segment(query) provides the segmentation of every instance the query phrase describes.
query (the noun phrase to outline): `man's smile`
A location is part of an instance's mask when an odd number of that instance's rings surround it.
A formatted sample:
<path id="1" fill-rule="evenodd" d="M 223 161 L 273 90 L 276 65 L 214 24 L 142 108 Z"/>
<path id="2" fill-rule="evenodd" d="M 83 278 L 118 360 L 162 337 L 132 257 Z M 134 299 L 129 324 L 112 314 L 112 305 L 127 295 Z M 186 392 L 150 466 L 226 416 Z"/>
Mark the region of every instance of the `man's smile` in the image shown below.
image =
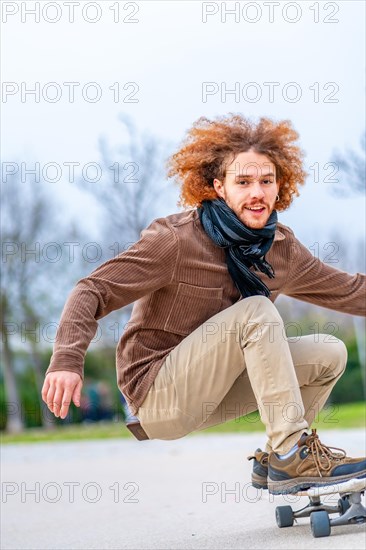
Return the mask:
<path id="1" fill-rule="evenodd" d="M 257 217 L 261 215 L 266 209 L 266 207 L 262 205 L 260 205 L 256 206 L 244 207 L 244 209 L 248 211 L 253 215 Z"/>

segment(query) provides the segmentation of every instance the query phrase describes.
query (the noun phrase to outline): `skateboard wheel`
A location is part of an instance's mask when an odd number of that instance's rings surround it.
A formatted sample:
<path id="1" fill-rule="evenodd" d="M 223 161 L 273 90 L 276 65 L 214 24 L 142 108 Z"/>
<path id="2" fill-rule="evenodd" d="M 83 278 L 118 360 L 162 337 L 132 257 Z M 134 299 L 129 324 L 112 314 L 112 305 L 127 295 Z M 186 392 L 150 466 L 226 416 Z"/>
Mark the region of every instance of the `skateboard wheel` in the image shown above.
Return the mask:
<path id="1" fill-rule="evenodd" d="M 338 500 L 338 503 L 339 513 L 341 517 L 350 507 L 350 504 L 348 499 L 347 497 L 343 497 Z"/>
<path id="2" fill-rule="evenodd" d="M 278 506 L 275 511 L 276 515 L 276 520 L 278 527 L 282 528 L 284 527 L 288 527 L 292 526 L 294 522 L 293 513 L 291 506 Z"/>
<path id="3" fill-rule="evenodd" d="M 331 531 L 330 522 L 328 514 L 326 511 L 322 510 L 323 511 L 318 511 L 310 513 L 310 520 L 311 530 L 313 535 L 315 538 L 329 536 Z"/>

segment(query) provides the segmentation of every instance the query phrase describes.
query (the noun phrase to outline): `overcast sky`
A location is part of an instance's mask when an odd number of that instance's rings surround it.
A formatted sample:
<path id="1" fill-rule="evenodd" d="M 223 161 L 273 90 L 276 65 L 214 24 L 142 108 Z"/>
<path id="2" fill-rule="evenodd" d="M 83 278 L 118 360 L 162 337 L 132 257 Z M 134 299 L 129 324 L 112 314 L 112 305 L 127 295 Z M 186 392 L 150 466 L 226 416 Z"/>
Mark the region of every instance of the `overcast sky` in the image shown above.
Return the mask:
<path id="1" fill-rule="evenodd" d="M 194 120 L 203 115 L 210 117 L 231 112 L 239 112 L 251 117 L 268 116 L 275 119 L 290 119 L 300 135 L 300 143 L 306 154 L 306 168 L 311 167 L 309 180 L 288 212 L 279 214 L 279 220 L 290 226 L 309 247 L 314 239 L 324 245 L 335 228 L 351 240 L 363 236 L 365 229 L 365 198 L 358 196 L 336 199 L 330 194 L 332 167 L 324 168 L 335 149 L 357 148 L 365 126 L 365 3 L 361 1 L 311 2 L 206 2 L 191 1 L 74 2 L 2 2 L 2 161 L 8 162 L 24 161 L 29 167 L 35 162 L 45 163 L 56 162 L 64 169 L 61 180 L 51 185 L 54 193 L 62 195 L 65 216 L 78 211 L 85 205 L 73 191 L 77 184 L 69 185 L 65 163 L 78 162 L 82 166 L 86 163 L 99 161 L 98 139 L 103 135 L 113 147 L 121 142 L 120 113 L 128 114 L 136 123 L 139 130 L 152 133 L 176 147 Z M 174 192 L 167 204 L 162 196 L 157 196 L 159 216 L 177 211 Z M 39 87 L 39 98 L 25 92 Z M 70 102 L 71 83 L 75 83 L 74 102 Z M 91 228 L 92 207 L 89 218 L 83 214 Z M 231 14 L 225 12 L 225 7 L 237 11 Z M 314 174 L 319 169 L 319 182 Z M 72 198 L 74 206 L 66 206 Z"/>

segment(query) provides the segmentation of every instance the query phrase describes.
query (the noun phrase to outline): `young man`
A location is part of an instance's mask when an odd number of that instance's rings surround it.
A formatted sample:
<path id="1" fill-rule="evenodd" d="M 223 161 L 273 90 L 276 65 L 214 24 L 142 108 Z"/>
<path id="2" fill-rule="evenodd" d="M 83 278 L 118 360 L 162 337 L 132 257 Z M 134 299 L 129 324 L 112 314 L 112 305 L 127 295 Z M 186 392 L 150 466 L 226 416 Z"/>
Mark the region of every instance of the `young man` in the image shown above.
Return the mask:
<path id="1" fill-rule="evenodd" d="M 302 166 L 302 153 L 295 143 L 298 137 L 288 121 L 276 123 L 264 118 L 256 125 L 240 116 L 227 116 L 212 121 L 202 118 L 196 122 L 179 151 L 170 160 L 169 176 L 176 176 L 181 187 L 181 204 L 194 208 L 155 221 L 143 231 L 140 240 L 125 252 L 108 261 L 78 283 L 67 300 L 61 319 L 51 362 L 46 374 L 42 397 L 57 417 L 65 418 L 71 401 L 79 405 L 85 353 L 97 327 L 97 320 L 130 303 L 135 302 L 131 320 L 117 348 L 117 383 L 148 438 L 174 439 L 258 409 L 268 437 L 266 451 L 256 450 L 252 482 L 275 493 L 294 492 L 309 486 L 332 484 L 352 478 L 366 476 L 366 460 L 346 457 L 346 452 L 323 445 L 315 431 L 307 432 L 346 367 L 347 351 L 343 342 L 327 335 L 309 335 L 294 339 L 286 338 L 283 322 L 273 302 L 280 293 L 352 315 L 365 315 L 365 275 L 351 275 L 324 264 L 296 239 L 291 229 L 277 222 L 277 212 L 287 209 L 306 176 Z"/>

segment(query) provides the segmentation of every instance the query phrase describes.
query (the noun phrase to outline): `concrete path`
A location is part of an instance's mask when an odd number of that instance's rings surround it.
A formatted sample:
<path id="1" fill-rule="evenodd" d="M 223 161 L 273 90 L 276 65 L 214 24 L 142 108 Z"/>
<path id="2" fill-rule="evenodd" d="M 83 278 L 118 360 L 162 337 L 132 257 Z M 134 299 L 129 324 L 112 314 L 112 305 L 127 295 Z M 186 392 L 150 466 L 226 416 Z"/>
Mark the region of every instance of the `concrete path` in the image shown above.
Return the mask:
<path id="1" fill-rule="evenodd" d="M 311 535 L 309 519 L 301 519 L 292 528 L 278 529 L 275 520 L 275 506 L 287 503 L 300 508 L 308 501 L 303 497 L 274 497 L 250 487 L 251 464 L 245 459 L 255 448 L 264 444 L 264 437 L 261 433 L 246 435 L 195 435 L 171 442 L 153 441 L 144 442 L 128 439 L 91 442 L 87 441 L 12 445 L 3 446 L 1 454 L 1 486 L 2 492 L 1 549 L 264 549 L 363 549 L 365 544 L 365 525 L 335 526 L 330 537 L 315 539 Z M 345 448 L 350 456 L 362 456 L 365 452 L 365 434 L 363 430 L 321 432 L 322 442 Z M 336 502 L 337 496 L 330 495 L 327 502 Z"/>

